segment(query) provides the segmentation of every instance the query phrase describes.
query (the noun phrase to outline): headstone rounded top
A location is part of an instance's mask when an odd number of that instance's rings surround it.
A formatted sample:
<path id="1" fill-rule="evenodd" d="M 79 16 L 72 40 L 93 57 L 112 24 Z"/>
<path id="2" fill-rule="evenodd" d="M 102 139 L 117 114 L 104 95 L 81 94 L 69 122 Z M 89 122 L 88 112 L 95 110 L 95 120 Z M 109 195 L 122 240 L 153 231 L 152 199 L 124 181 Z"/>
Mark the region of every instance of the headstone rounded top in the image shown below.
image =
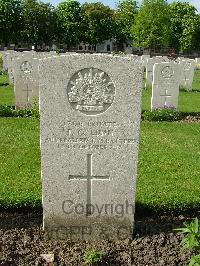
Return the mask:
<path id="1" fill-rule="evenodd" d="M 114 100 L 115 94 L 115 86 L 109 75 L 102 70 L 95 68 L 86 68 L 80 70 L 73 75 L 70 80 L 67 87 L 67 91 L 68 99 L 73 109 L 82 113 L 86 115 L 97 115 L 105 112 L 112 104 Z"/>

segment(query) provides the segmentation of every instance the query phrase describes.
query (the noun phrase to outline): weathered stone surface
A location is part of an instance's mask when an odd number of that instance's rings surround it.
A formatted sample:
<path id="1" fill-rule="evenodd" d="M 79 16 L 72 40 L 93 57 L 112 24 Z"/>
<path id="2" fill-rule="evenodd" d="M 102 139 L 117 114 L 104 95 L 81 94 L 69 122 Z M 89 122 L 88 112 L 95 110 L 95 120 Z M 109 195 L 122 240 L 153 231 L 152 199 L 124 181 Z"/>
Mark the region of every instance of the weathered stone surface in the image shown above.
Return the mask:
<path id="1" fill-rule="evenodd" d="M 150 86 L 152 86 L 153 78 L 153 67 L 155 63 L 159 63 L 164 62 L 167 60 L 161 56 L 159 57 L 155 57 L 147 59 L 146 70 L 146 82 L 145 87 Z"/>
<path id="2" fill-rule="evenodd" d="M 140 117 L 141 92 L 143 76 L 143 70 L 142 63 L 130 57 L 125 57 L 105 55 L 93 55 L 75 54 L 40 60 L 40 103 L 41 125 L 41 145 L 43 192 L 44 228 L 50 237 L 60 238 L 97 240 L 102 239 L 118 239 L 130 237 L 132 233 L 134 220 L 135 197 Z"/>
<path id="3" fill-rule="evenodd" d="M 141 58 L 142 61 L 145 68 L 146 68 L 148 59 L 150 58 L 150 55 L 142 55 Z"/>
<path id="4" fill-rule="evenodd" d="M 180 84 L 180 86 L 189 91 L 192 90 L 192 86 L 194 75 L 195 64 L 195 60 L 191 59 L 187 59 L 189 60 L 184 60 L 180 61 L 180 63 L 182 71 L 182 76 Z"/>
<path id="5" fill-rule="evenodd" d="M 39 94 L 39 90 L 38 63 L 38 59 L 34 59 L 35 55 L 30 53 L 28 54 L 23 54 L 19 57 L 14 59 L 12 64 L 13 68 L 14 83 L 15 99 L 15 104 L 17 108 L 24 108 L 31 107 L 33 104 L 38 102 Z"/>
<path id="6" fill-rule="evenodd" d="M 7 58 L 7 62 L 8 70 L 7 68 L 9 79 L 9 84 L 14 84 L 14 80 L 13 67 L 13 63 L 16 58 L 19 58 L 17 57 L 21 54 L 17 52 L 13 52 L 9 54 L 8 54 Z"/>
<path id="7" fill-rule="evenodd" d="M 154 65 L 153 72 L 153 81 L 152 92 L 151 105 L 151 109 L 164 108 L 178 108 L 178 104 L 179 88 L 181 72 L 180 65 L 176 63 L 172 62 L 165 62 L 161 63 L 157 63 Z"/>
<path id="8" fill-rule="evenodd" d="M 9 51 L 3 51 L 2 55 L 3 53 L 3 69 L 6 71 L 8 71 L 10 56 L 11 54 L 16 53 L 12 50 L 7 50 Z"/>

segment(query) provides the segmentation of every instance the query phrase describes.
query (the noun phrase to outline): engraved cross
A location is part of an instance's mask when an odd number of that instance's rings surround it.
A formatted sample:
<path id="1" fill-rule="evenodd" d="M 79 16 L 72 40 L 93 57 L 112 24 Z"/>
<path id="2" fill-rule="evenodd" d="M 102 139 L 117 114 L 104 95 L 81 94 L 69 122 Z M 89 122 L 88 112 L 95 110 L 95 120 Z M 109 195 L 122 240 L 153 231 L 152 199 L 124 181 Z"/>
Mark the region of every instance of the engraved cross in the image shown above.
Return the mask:
<path id="1" fill-rule="evenodd" d="M 25 92 L 26 92 L 27 102 L 29 102 L 29 92 L 31 92 L 33 91 L 28 89 L 28 84 L 26 84 L 26 89 L 22 90 Z"/>
<path id="2" fill-rule="evenodd" d="M 86 180 L 87 182 L 87 203 L 86 214 L 87 216 L 91 215 L 91 211 L 92 195 L 92 180 L 109 180 L 109 175 L 103 176 L 94 176 L 92 173 L 92 154 L 87 154 L 87 174 L 86 176 L 78 175 L 69 175 L 69 180 L 78 179 Z"/>
<path id="3" fill-rule="evenodd" d="M 165 88 L 165 93 L 160 95 L 161 97 L 165 97 L 165 102 L 164 104 L 166 107 L 167 103 L 167 98 L 171 97 L 173 95 L 168 94 L 168 90 L 166 89 Z"/>

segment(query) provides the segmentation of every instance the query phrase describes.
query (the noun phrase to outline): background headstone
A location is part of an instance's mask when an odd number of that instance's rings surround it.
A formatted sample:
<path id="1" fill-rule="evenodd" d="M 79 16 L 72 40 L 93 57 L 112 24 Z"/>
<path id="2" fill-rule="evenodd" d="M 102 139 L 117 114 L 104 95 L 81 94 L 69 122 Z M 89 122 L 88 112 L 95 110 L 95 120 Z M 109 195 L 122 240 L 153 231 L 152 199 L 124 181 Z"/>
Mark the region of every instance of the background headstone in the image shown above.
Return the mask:
<path id="1" fill-rule="evenodd" d="M 173 62 L 164 62 L 162 63 L 157 63 L 154 65 L 153 72 L 152 99 L 151 97 L 151 109 L 166 108 L 178 108 L 178 104 L 179 88 L 180 78 L 181 74 L 180 65 Z"/>
<path id="2" fill-rule="evenodd" d="M 13 67 L 13 63 L 15 59 L 19 56 L 19 53 L 15 52 L 11 53 L 7 56 L 7 62 L 8 70 L 7 68 L 9 79 L 9 84 L 14 84 L 14 80 Z"/>
<path id="3" fill-rule="evenodd" d="M 38 102 L 39 94 L 39 88 L 38 63 L 38 59 L 34 59 L 34 55 L 30 54 L 24 54 L 17 58 L 13 61 L 14 88 L 15 96 L 15 104 L 17 108 L 27 108 L 32 107 L 33 104 Z"/>
<path id="4" fill-rule="evenodd" d="M 182 60 L 180 63 L 182 71 L 182 76 L 180 84 L 180 86 L 188 90 L 192 90 L 192 86 L 194 75 L 195 64 L 195 60 L 191 59 L 187 59 L 189 60 Z"/>
<path id="5" fill-rule="evenodd" d="M 195 69 L 200 69 L 200 58 L 196 58 L 195 61 Z"/>
<path id="6" fill-rule="evenodd" d="M 147 59 L 146 70 L 146 82 L 145 87 L 152 86 L 153 78 L 153 67 L 155 63 L 159 63 L 164 61 L 166 60 L 162 58 L 162 56 L 158 57 L 155 57 Z"/>
<path id="7" fill-rule="evenodd" d="M 126 57 L 103 55 L 72 54 L 48 59 L 40 60 L 40 91 L 41 147 L 43 190 L 44 227 L 50 237 L 63 238 L 96 240 L 101 239 L 120 239 L 130 237 L 132 233 L 134 221 L 135 197 L 138 150 L 139 135 L 141 94 L 143 75 L 142 63 L 130 57 Z"/>

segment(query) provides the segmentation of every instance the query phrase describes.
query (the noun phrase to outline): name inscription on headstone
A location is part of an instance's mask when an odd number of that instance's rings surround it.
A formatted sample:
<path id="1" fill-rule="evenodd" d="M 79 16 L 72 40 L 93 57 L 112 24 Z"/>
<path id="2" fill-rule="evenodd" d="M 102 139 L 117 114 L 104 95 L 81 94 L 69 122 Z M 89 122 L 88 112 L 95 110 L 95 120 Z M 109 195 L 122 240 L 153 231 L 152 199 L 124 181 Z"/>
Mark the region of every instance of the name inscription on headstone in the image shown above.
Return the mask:
<path id="1" fill-rule="evenodd" d="M 134 144 L 135 140 L 131 134 L 125 138 L 119 138 L 117 133 L 117 129 L 120 125 L 115 121 L 107 121 L 89 122 L 67 121 L 60 126 L 60 130 L 64 133 L 65 137 L 56 136 L 52 136 L 45 139 L 45 143 L 55 143 L 59 147 L 64 147 L 68 149 L 83 149 L 87 150 L 116 149 L 120 149 L 125 146 L 130 146 L 128 145 Z"/>

